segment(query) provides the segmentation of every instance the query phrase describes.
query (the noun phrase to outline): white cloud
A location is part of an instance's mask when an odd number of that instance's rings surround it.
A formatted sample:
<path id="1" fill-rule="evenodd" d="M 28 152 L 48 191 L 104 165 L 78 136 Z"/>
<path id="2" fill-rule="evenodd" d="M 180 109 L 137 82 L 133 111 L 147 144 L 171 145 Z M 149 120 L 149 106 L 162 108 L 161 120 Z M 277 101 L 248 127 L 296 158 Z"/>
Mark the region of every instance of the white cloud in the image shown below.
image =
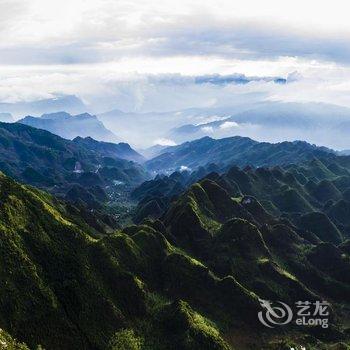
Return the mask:
<path id="1" fill-rule="evenodd" d="M 197 126 L 198 126 L 212 122 L 223 120 L 224 120 L 230 117 L 230 115 L 226 115 L 222 116 L 217 115 L 207 116 L 205 115 L 203 116 L 196 117 L 200 119 L 200 122 L 196 123 L 193 124 Z"/>
<path id="2" fill-rule="evenodd" d="M 346 0 L 321 1 L 311 0 L 307 1 L 297 0 L 292 2 L 245 0 L 170 1 L 144 0 L 73 0 L 68 3 L 56 0 L 0 0 L 0 64 L 1 70 L 0 101 L 31 100 L 50 97 L 55 93 L 76 94 L 97 112 L 115 108 L 144 111 L 158 111 L 237 104 L 239 99 L 251 99 L 312 100 L 350 105 L 348 82 L 350 76 L 350 51 L 349 47 L 350 27 L 348 19 L 349 4 Z M 226 75 L 237 73 L 258 77 L 275 76 L 287 77 L 291 72 L 298 72 L 289 76 L 290 85 L 281 86 L 258 81 L 242 86 L 198 86 L 192 83 L 195 76 L 219 74 Z"/>
<path id="3" fill-rule="evenodd" d="M 164 138 L 159 138 L 154 141 L 154 145 L 167 146 L 176 146 L 176 144 L 173 140 Z"/>
<path id="4" fill-rule="evenodd" d="M 203 126 L 202 128 L 201 126 L 201 131 L 205 133 L 212 133 L 214 132 L 213 127 L 209 126 Z"/>
<path id="5" fill-rule="evenodd" d="M 277 70 L 275 62 L 257 61 L 235 61 L 235 65 L 228 62 L 209 66 L 209 70 L 231 73 L 235 68 L 240 72 L 246 71 L 248 75 L 256 75 L 260 70 L 263 75 L 280 75 L 286 77 L 289 72 L 297 71 L 301 74 L 296 81 L 283 85 L 263 82 L 253 82 L 243 85 L 230 84 L 222 86 L 207 84 L 194 84 L 192 79 L 177 79 L 178 75 L 166 74 L 149 75 L 146 70 L 141 74 L 136 73 L 126 74 L 128 66 L 121 61 L 119 66 L 112 64 L 73 66 L 33 66 L 27 67 L 19 66 L 13 67 L 9 66 L 1 72 L 0 87 L 0 101 L 32 100 L 51 97 L 56 93 L 63 94 L 74 94 L 80 97 L 95 113 L 99 113 L 116 108 L 128 111 L 174 111 L 194 107 L 234 106 L 244 103 L 251 103 L 267 99 L 287 101 L 318 101 L 350 106 L 349 93 L 350 68 L 324 62 L 290 59 L 279 61 L 281 68 Z M 202 123 L 214 115 L 210 114 L 202 116 L 196 116 L 196 123 Z M 175 58 L 172 66 L 165 65 L 164 70 L 177 69 Z M 192 65 L 190 61 L 185 71 L 191 71 Z M 162 59 L 158 62 L 160 68 L 164 63 Z M 189 119 L 188 123 L 195 122 Z"/>
<path id="6" fill-rule="evenodd" d="M 192 171 L 190 170 L 192 169 L 186 166 L 182 165 L 179 170 L 180 170 L 180 172 L 188 171 Z"/>
<path id="7" fill-rule="evenodd" d="M 227 121 L 225 122 L 220 125 L 220 129 L 226 129 L 235 128 L 239 126 L 239 124 L 233 121 Z"/>

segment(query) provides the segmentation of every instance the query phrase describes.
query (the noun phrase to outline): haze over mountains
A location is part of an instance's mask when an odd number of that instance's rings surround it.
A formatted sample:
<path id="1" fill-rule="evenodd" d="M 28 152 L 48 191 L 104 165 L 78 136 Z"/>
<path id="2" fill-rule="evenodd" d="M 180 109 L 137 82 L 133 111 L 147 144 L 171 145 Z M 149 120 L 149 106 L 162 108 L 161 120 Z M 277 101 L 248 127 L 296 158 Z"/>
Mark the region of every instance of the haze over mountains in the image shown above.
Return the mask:
<path id="1" fill-rule="evenodd" d="M 244 110 L 229 108 L 210 109 L 213 120 L 204 121 L 180 126 L 170 131 L 166 137 L 180 143 L 192 139 L 197 139 L 205 135 L 220 138 L 234 135 L 238 135 L 251 137 L 260 141 L 277 142 L 288 140 L 293 141 L 298 139 L 340 150 L 347 147 L 346 135 L 350 130 L 350 109 L 343 107 L 329 104 L 315 103 L 294 103 L 272 102 L 265 102 L 251 105 Z M 209 111 L 203 111 L 205 114 Z"/>
<path id="2" fill-rule="evenodd" d="M 349 148 L 349 142 L 346 135 L 350 132 L 350 108 L 321 103 L 293 103 L 265 101 L 249 103 L 243 102 L 221 107 L 194 108 L 169 112 L 139 113 L 116 110 L 105 113 L 98 114 L 98 118 L 112 131 L 138 148 L 146 148 L 156 144 L 170 145 L 177 144 L 207 136 L 220 138 L 238 135 L 250 137 L 259 141 L 276 142 L 300 140 L 340 150 Z M 156 123 L 157 128 L 153 128 Z"/>
<path id="3" fill-rule="evenodd" d="M 88 108 L 76 96 L 63 96 L 53 99 L 43 100 L 31 103 L 9 104 L 0 104 L 0 110 L 4 113 L 12 113 L 14 117 L 24 123 L 51 131 L 63 137 L 71 139 L 77 136 L 85 137 L 90 136 L 97 140 L 113 142 L 127 141 L 136 149 L 146 149 L 155 145 L 168 146 L 177 144 L 207 136 L 218 138 L 240 135 L 249 137 L 259 141 L 276 142 L 302 140 L 341 151 L 350 147 L 347 135 L 350 130 L 350 108 L 330 104 L 311 102 L 304 103 L 298 102 L 288 102 L 268 101 L 261 97 L 253 97 L 248 94 L 244 98 L 232 101 L 228 104 L 215 106 L 174 110 L 167 112 L 140 112 L 130 111 L 126 112 L 116 109 L 106 112 L 98 112 L 95 116 L 86 112 Z M 6 114 L 6 122 L 12 121 L 11 117 Z M 42 117 L 33 119 L 32 115 L 42 115 Z M 80 122 L 86 126 L 81 127 Z"/>
<path id="4" fill-rule="evenodd" d="M 77 96 L 71 95 L 58 95 L 52 98 L 42 99 L 30 101 L 8 102 L 0 102 L 0 112 L 10 113 L 17 119 L 22 117 L 26 115 L 41 115 L 45 113 L 52 113 L 60 111 L 65 111 L 69 113 L 76 114 L 82 113 L 86 112 L 87 108 L 83 102 Z"/>
<path id="5" fill-rule="evenodd" d="M 0 122 L 14 122 L 14 119 L 12 115 L 10 114 L 12 113 L 0 113 Z"/>
<path id="6" fill-rule="evenodd" d="M 24 124 L 49 131 L 62 137 L 68 139 L 73 139 L 78 136 L 83 137 L 91 137 L 98 140 L 117 143 L 121 141 L 119 138 L 104 126 L 102 122 L 98 120 L 96 116 L 85 113 L 77 115 L 71 115 L 65 112 L 57 112 L 55 113 L 51 113 L 43 114 L 40 118 L 36 117 L 28 116 L 22 119 L 18 120 L 18 123 Z"/>
<path id="7" fill-rule="evenodd" d="M 125 350 L 132 344 L 138 344 L 136 350 L 250 349 L 285 350 L 302 343 L 312 350 L 345 349 L 350 339 L 346 324 L 350 309 L 349 299 L 350 287 L 349 275 L 350 207 L 350 160 L 325 147 L 318 147 L 303 141 L 273 143 L 263 143 L 240 136 L 220 139 L 205 137 L 176 146 L 156 149 L 161 154 L 148 161 L 126 143 L 116 144 L 79 136 L 70 141 L 45 130 L 18 123 L 0 123 L 0 218 L 2 277 L 8 283 L 0 289 L 0 327 L 6 331 L 0 333 L 0 340 L 26 350 L 40 345 L 52 349 Z M 260 299 L 280 300 L 293 306 L 299 300 L 326 300 L 331 304 L 330 328 L 286 326 L 283 332 L 271 332 L 259 323 L 257 315 L 261 309 Z M 62 113 L 58 113 L 34 119 L 41 121 L 62 121 Z M 75 117 L 64 113 L 67 128 Z"/>
<path id="8" fill-rule="evenodd" d="M 302 344 L 311 350 L 349 350 L 350 236 L 350 161 L 346 151 L 349 147 L 350 113 L 348 108 L 327 104 L 266 101 L 249 95 L 228 104 L 165 111 L 124 112 L 116 109 L 94 115 L 86 112 L 88 108 L 76 96 L 66 96 L 30 103 L 1 104 L 0 127 L 0 216 L 2 279 L 7 282 L 0 290 L 0 343 L 17 350 L 35 349 L 40 345 L 48 349 L 124 350 L 134 346 L 133 350 L 256 350 L 289 350 Z M 301 300 L 316 302 L 323 299 L 330 304 L 329 329 L 318 326 L 296 327 L 292 325 L 271 331 L 260 324 L 257 317 L 262 308 L 261 299 L 279 300 L 291 306 Z M 229 87 L 232 82 L 219 77 L 208 76 L 197 83 Z M 263 80 L 281 87 L 286 81 Z M 253 82 L 241 81 L 243 87 Z"/>
<path id="9" fill-rule="evenodd" d="M 0 0 L 0 350 L 350 350 L 350 47 L 349 2 L 344 0 L 297 0 L 291 1 L 259 0 L 72 0 Z"/>
<path id="10" fill-rule="evenodd" d="M 158 172 L 166 171 L 170 172 L 183 169 L 194 170 L 209 163 L 213 163 L 224 168 L 233 164 L 240 166 L 251 165 L 256 167 L 280 165 L 304 161 L 317 157 L 319 158 L 331 156 L 335 152 L 324 147 L 319 147 L 300 141 L 276 143 L 260 143 L 249 138 L 239 136 L 220 139 L 213 139 L 207 136 L 198 140 L 187 142 L 177 146 L 168 147 L 159 151 L 159 155 L 147 161 L 145 165 L 150 170 Z"/>
<path id="11" fill-rule="evenodd" d="M 129 144 L 125 143 L 120 143 L 116 144 L 110 142 L 98 141 L 90 137 L 83 138 L 79 136 L 72 140 L 75 144 L 80 145 L 84 147 L 93 151 L 96 151 L 112 158 L 119 157 L 117 158 L 125 159 L 136 162 L 141 164 L 145 162 L 146 158 L 131 148 Z"/>

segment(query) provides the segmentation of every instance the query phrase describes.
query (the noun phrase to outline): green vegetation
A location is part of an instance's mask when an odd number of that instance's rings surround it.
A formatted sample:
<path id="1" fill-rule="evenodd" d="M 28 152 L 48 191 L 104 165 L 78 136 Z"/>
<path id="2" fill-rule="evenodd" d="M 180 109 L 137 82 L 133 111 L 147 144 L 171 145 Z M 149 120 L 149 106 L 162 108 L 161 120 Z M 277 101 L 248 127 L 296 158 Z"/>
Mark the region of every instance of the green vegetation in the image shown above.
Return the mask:
<path id="1" fill-rule="evenodd" d="M 0 173 L 0 277 L 3 282 L 0 288 L 0 342 L 10 349 L 53 349 L 140 350 L 283 349 L 301 344 L 311 349 L 345 349 L 350 340 L 346 325 L 349 317 L 350 271 L 349 229 L 347 200 L 343 195 L 348 187 L 346 179 L 350 163 L 344 158 L 312 161 L 302 165 L 268 169 L 234 168 L 221 174 L 212 173 L 200 181 L 176 174 L 166 180 L 158 178 L 155 183 L 148 183 L 136 192 L 143 202 L 145 193 L 155 195 L 158 185 L 170 191 L 159 202 L 157 220 L 139 217 L 138 224 L 112 229 L 112 225 L 98 210 L 85 212 L 80 206 L 60 201 L 52 195 L 26 185 L 21 185 Z M 328 300 L 331 304 L 330 328 L 289 326 L 270 330 L 260 324 L 257 315 L 261 308 L 259 299 L 279 300 L 292 305 L 298 301 Z M 84 198 L 91 198 L 80 188 L 75 188 L 75 193 Z M 90 191 L 96 199 L 103 194 L 98 187 Z M 83 181 L 95 181 L 93 175 Z M 49 142 L 44 133 L 42 143 Z M 154 212 L 153 207 L 145 214 Z M 323 189 L 322 194 L 314 189 Z"/>
<path id="2" fill-rule="evenodd" d="M 7 332 L 2 329 L 0 329 L 0 349 L 3 350 L 7 349 L 8 350 L 29 350 L 29 349 L 24 343 L 20 343 L 16 340 L 11 337 Z"/>
<path id="3" fill-rule="evenodd" d="M 283 142 L 274 144 L 263 142 L 260 143 L 249 138 L 237 136 L 220 139 L 213 139 L 207 136 L 200 139 L 174 146 L 165 148 L 160 155 L 146 162 L 147 169 L 156 170 L 171 169 L 175 170 L 183 166 L 195 169 L 201 166 L 205 166 L 210 162 L 225 167 L 235 165 L 243 167 L 247 165 L 258 166 L 270 166 L 297 163 L 313 159 L 315 157 L 322 158 L 328 156 L 334 152 L 325 148 L 317 147 L 308 143 L 299 141 L 293 142 Z M 327 168 L 319 170 L 327 174 Z"/>
<path id="4" fill-rule="evenodd" d="M 107 201 L 106 193 L 99 195 L 96 191 L 96 186 L 101 186 L 99 192 L 107 190 L 110 195 L 116 195 L 115 192 L 124 192 L 130 191 L 130 186 L 138 185 L 148 178 L 147 172 L 138 164 L 122 158 L 135 159 L 142 158 L 126 144 L 117 145 L 100 142 L 90 139 L 79 139 L 72 141 L 64 139 L 47 131 L 38 129 L 18 123 L 0 123 L 0 171 L 15 179 L 47 190 L 63 197 L 71 190 L 72 186 L 80 186 L 80 194 L 75 197 L 72 193 L 66 197 L 70 200 L 76 199 L 95 208 L 97 203 Z M 117 183 L 123 185 L 119 191 L 115 189 Z"/>
<path id="5" fill-rule="evenodd" d="M 128 329 L 124 329 L 115 333 L 110 341 L 108 345 L 108 350 L 141 350 L 142 346 L 142 342 L 141 339 L 136 336 L 135 335 L 133 330 Z"/>

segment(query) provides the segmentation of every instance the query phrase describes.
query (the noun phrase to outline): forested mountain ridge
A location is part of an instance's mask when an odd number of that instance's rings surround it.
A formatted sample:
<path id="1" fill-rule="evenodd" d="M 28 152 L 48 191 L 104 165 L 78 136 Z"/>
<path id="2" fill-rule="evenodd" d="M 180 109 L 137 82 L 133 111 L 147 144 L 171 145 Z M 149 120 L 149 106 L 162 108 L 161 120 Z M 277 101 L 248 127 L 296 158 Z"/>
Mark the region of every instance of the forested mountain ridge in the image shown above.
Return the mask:
<path id="1" fill-rule="evenodd" d="M 306 221 L 315 220 L 311 226 L 315 230 L 317 226 L 319 232 L 327 228 L 332 231 L 337 238 L 341 234 L 349 235 L 350 229 L 350 223 L 346 216 L 350 211 L 350 156 L 331 156 L 296 164 L 291 164 L 283 166 L 258 168 L 248 167 L 241 168 L 234 166 L 223 172 L 213 166 L 199 169 L 200 177 L 195 172 L 191 175 L 187 172 L 176 172 L 169 176 L 158 177 L 142 184 L 133 191 L 133 196 L 139 199 L 139 205 L 134 217 L 139 221 L 146 217 L 158 218 L 181 193 L 193 183 L 204 177 L 215 181 L 234 197 L 250 196 L 257 199 L 265 209 L 274 216 L 287 218 L 297 225 L 308 226 L 312 224 Z"/>
<path id="2" fill-rule="evenodd" d="M 140 163 L 143 163 L 146 159 L 140 154 L 130 147 L 130 145 L 126 143 L 114 143 L 94 140 L 93 138 L 89 137 L 81 138 L 83 137 L 77 137 L 73 139 L 74 143 L 83 147 L 102 154 L 106 157 L 108 156 L 114 158 L 119 158 L 128 160 Z"/>
<path id="3" fill-rule="evenodd" d="M 103 190 L 108 186 L 112 186 L 116 183 L 131 185 L 140 184 L 149 177 L 147 173 L 138 163 L 119 158 L 120 153 L 104 153 L 104 146 L 96 147 L 97 141 L 85 142 L 72 141 L 64 139 L 47 131 L 16 123 L 12 124 L 0 123 L 0 170 L 17 180 L 43 188 L 48 189 L 56 194 L 65 195 L 72 186 L 79 186 L 85 189 L 98 186 Z M 128 152 L 138 156 L 129 147 Z M 90 147 L 89 143 L 94 143 L 94 147 Z"/>
<path id="4" fill-rule="evenodd" d="M 223 168 L 234 165 L 241 166 L 251 165 L 256 167 L 280 165 L 293 163 L 297 163 L 311 159 L 315 157 L 326 157 L 336 152 L 324 147 L 318 147 L 302 141 L 286 142 L 276 143 L 258 142 L 246 137 L 235 136 L 221 139 L 215 139 L 208 137 L 204 137 L 194 141 L 186 142 L 177 146 L 168 147 L 162 150 L 161 154 L 150 160 L 145 164 L 149 170 L 159 172 L 170 171 L 174 171 L 184 167 L 194 170 L 201 166 L 205 166 L 209 163 L 214 163 Z"/>
<path id="5" fill-rule="evenodd" d="M 301 230 L 288 221 L 271 215 L 252 197 L 241 196 L 234 198 L 217 181 L 207 178 L 193 185 L 177 199 L 159 221 L 145 221 L 142 225 L 126 227 L 120 231 L 98 238 L 87 225 L 48 194 L 17 183 L 2 175 L 0 179 L 0 219 L 2 280 L 8 281 L 0 291 L 0 326 L 15 338 L 31 347 L 41 344 L 46 349 L 125 349 L 133 343 L 136 349 L 286 349 L 301 342 L 311 349 L 327 349 L 331 346 L 349 341 L 343 318 L 349 310 L 350 273 L 349 242 L 344 234 L 335 242 L 332 235 L 324 237 Z M 328 300 L 333 308 L 330 329 L 286 326 L 282 333 L 267 330 L 258 322 L 257 315 L 260 309 L 259 298 L 279 300 L 292 304 L 299 300 Z M 332 254 L 332 266 L 327 266 L 328 256 Z"/>
<path id="6" fill-rule="evenodd" d="M 277 159 L 279 166 L 253 168 L 211 164 L 189 171 L 176 172 L 169 176 L 159 175 L 153 180 L 142 182 L 148 175 L 139 164 L 116 157 L 116 146 L 89 139 L 66 140 L 48 132 L 19 124 L 0 124 L 1 167 L 15 179 L 48 189 L 56 195 L 65 190 L 69 203 L 31 186 L 19 184 L 5 175 L 0 174 L 0 275 L 5 283 L 0 290 L 0 340 L 18 349 L 42 347 L 48 349 L 148 350 L 241 349 L 287 350 L 303 343 L 311 350 L 345 349 L 350 339 L 346 324 L 350 309 L 349 297 L 350 291 L 350 223 L 348 217 L 350 210 L 350 157 L 335 155 L 330 151 L 302 143 L 282 145 L 284 150 Z M 270 331 L 259 322 L 258 314 L 262 309 L 260 300 L 276 300 L 292 305 L 301 300 L 313 302 L 326 301 L 330 304 L 329 329 L 318 326 L 297 327 L 291 323 L 282 329 Z M 111 210 L 104 189 L 122 182 L 128 183 L 133 190 L 130 198 L 139 202 L 133 224 L 122 225 L 118 218 L 98 209 L 98 197 Z M 241 150 L 263 145 L 249 139 L 239 139 Z M 292 155 L 296 155 L 295 164 L 281 164 Z"/>

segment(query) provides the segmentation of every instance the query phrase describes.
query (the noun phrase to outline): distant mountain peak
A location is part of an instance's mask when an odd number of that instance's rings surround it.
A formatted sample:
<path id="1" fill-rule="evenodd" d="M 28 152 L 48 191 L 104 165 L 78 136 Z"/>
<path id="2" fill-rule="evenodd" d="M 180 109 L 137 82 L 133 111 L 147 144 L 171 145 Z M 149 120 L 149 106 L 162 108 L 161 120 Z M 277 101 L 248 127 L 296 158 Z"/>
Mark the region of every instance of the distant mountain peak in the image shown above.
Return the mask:
<path id="1" fill-rule="evenodd" d="M 76 115 L 72 115 L 64 111 L 43 114 L 40 118 L 28 116 L 18 121 L 20 123 L 46 130 L 58 135 L 67 139 L 73 139 L 78 136 L 85 137 L 90 137 L 97 140 L 113 142 L 115 143 L 120 141 L 116 135 L 105 127 L 103 123 L 94 115 L 88 113 L 84 113 Z"/>
<path id="2" fill-rule="evenodd" d="M 69 113 L 76 114 L 81 113 L 87 109 L 83 102 L 77 96 L 73 95 L 68 95 L 56 94 L 54 97 L 50 98 L 32 101 L 22 101 L 14 103 L 5 103 L 7 102 L 0 103 L 0 112 L 6 112 L 18 117 L 25 115 L 39 115 L 59 112 L 60 111 L 65 111 Z"/>
<path id="3" fill-rule="evenodd" d="M 40 118 L 45 119 L 57 119 L 55 120 L 62 119 L 66 119 L 71 117 L 71 114 L 68 113 L 63 111 L 59 111 L 61 112 L 49 113 L 42 114 Z"/>
<path id="4" fill-rule="evenodd" d="M 96 115 L 94 115 L 90 114 L 86 112 L 84 113 L 83 113 L 76 115 L 72 116 L 75 118 L 86 119 L 96 119 L 96 120 L 98 119 Z"/>
<path id="5" fill-rule="evenodd" d="M 313 144 L 320 144 L 340 150 L 349 148 L 348 136 L 350 128 L 350 108 L 331 104 L 311 102 L 298 102 L 266 101 L 247 105 L 239 108 L 229 106 L 220 108 L 201 108 L 187 114 L 188 118 L 171 128 L 165 136 L 179 143 L 189 140 L 194 140 L 206 135 L 216 138 L 221 138 L 237 134 L 245 135 L 270 142 L 279 142 L 285 139 L 302 139 Z M 196 121 L 195 116 L 200 116 L 200 122 Z M 327 129 L 327 137 L 323 134 Z M 188 124 L 190 119 L 192 123 Z"/>
<path id="6" fill-rule="evenodd" d="M 250 165 L 257 167 L 266 166 L 270 166 L 293 163 L 334 154 L 333 150 L 322 147 L 318 147 L 303 141 L 272 143 L 256 141 L 247 137 L 236 136 L 218 139 L 214 139 L 208 136 L 192 141 L 186 142 L 177 146 L 169 147 L 162 150 L 158 156 L 146 162 L 148 169 L 152 171 L 174 171 L 184 166 L 191 169 L 195 169 L 201 166 L 205 166 L 209 163 L 214 163 L 223 167 L 231 165 L 245 166 Z"/>

